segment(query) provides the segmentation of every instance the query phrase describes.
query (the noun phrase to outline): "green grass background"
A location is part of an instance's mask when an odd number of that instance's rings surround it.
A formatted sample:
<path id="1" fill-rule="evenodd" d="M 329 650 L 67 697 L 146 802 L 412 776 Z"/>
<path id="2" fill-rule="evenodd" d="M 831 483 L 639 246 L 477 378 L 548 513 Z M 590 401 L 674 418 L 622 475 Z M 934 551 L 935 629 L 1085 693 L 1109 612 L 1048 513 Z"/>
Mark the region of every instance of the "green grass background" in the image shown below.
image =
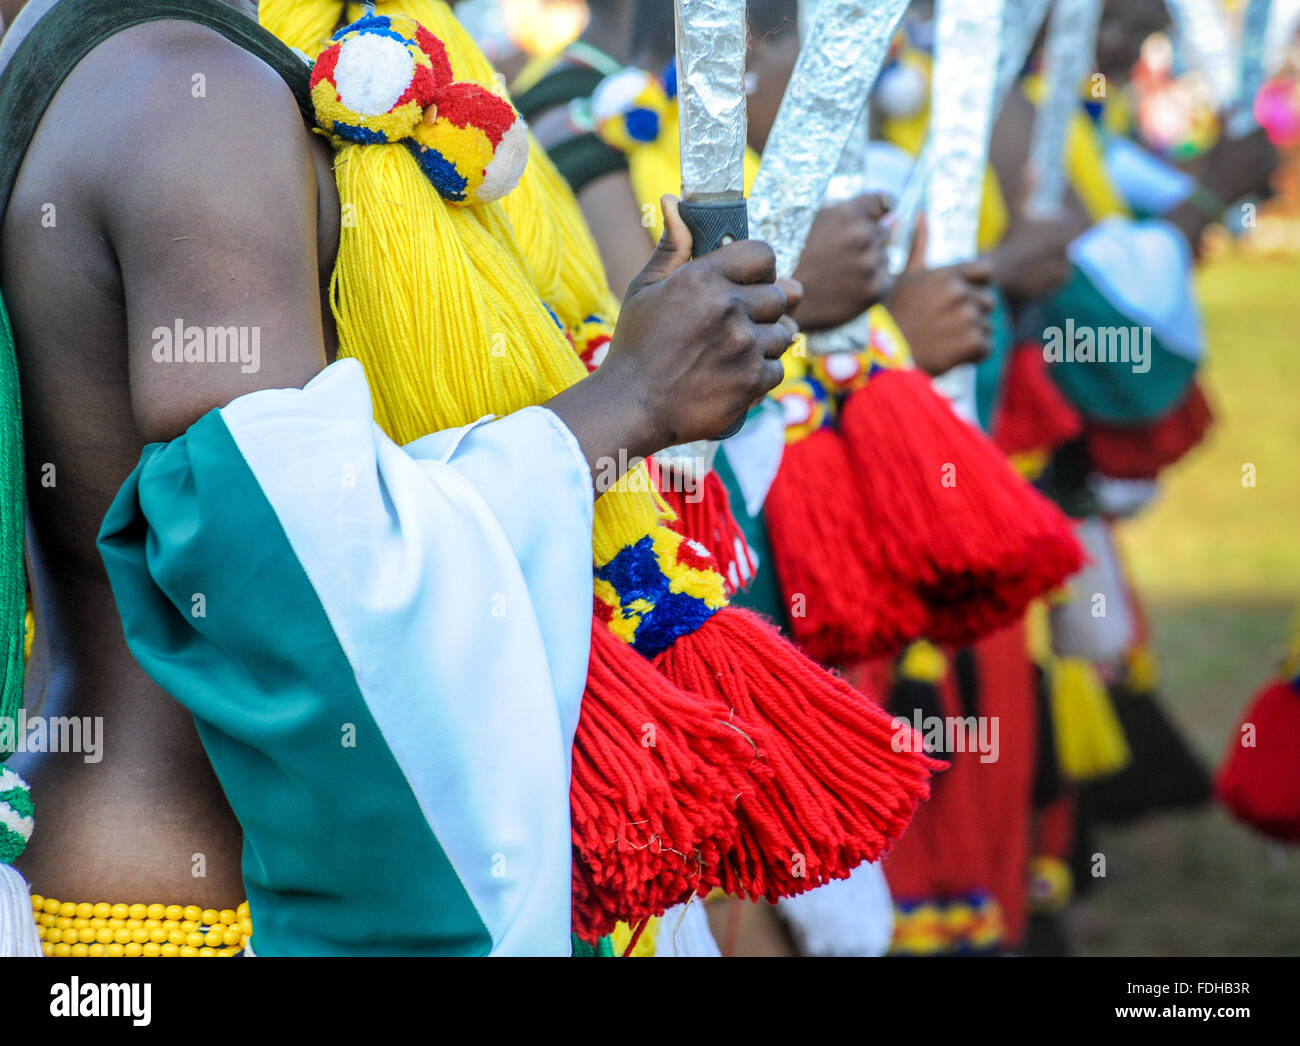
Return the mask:
<path id="1" fill-rule="evenodd" d="M 1118 533 L 1145 603 L 1162 667 L 1165 706 L 1204 757 L 1216 765 L 1250 695 L 1273 674 L 1300 598 L 1300 269 L 1300 262 L 1233 254 L 1204 266 L 1199 279 L 1210 350 L 1205 386 L 1218 420 L 1205 443 L 1166 475 L 1159 501 Z M 1074 949 L 1084 955 L 1300 955 L 1300 850 L 1269 843 L 1215 809 L 1097 833 L 1096 848 L 1107 857 L 1107 880 L 1070 910 L 1068 918 Z M 1242 465 L 1256 466 L 1256 487 L 1242 486 Z"/>

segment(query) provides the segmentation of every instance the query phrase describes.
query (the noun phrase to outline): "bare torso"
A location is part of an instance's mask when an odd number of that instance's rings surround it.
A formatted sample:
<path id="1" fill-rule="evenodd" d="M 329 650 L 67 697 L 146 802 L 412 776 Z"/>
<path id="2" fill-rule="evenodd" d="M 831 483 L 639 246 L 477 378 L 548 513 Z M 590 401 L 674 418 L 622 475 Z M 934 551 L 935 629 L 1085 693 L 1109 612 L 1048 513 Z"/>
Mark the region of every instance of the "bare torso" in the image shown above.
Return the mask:
<path id="1" fill-rule="evenodd" d="M 106 98 L 105 82 L 122 84 L 123 70 L 134 66 L 147 78 L 159 54 L 186 47 L 207 30 L 172 22 L 156 22 L 121 32 L 86 57 L 55 96 L 29 149 L 4 223 L 0 278 L 15 330 L 22 383 L 29 500 L 28 557 L 37 633 L 25 688 L 28 714 L 102 717 L 102 760 L 91 764 L 78 754 L 14 755 L 9 763 L 31 783 L 38 825 L 19 867 L 37 893 L 75 901 L 156 902 L 232 908 L 244 897 L 240 871 L 241 832 L 209 765 L 190 714 L 147 678 L 129 653 L 95 541 L 102 517 L 148 441 L 167 436 L 141 430 L 128 362 L 127 314 L 120 260 L 91 202 L 90 182 L 105 106 L 133 104 L 130 97 Z M 328 144 L 304 129 L 318 186 L 318 258 L 322 302 L 337 246 L 339 211 Z M 327 306 L 322 309 L 326 355 L 333 356 L 333 324 Z M 205 41 L 206 48 L 233 47 L 222 41 Z"/>

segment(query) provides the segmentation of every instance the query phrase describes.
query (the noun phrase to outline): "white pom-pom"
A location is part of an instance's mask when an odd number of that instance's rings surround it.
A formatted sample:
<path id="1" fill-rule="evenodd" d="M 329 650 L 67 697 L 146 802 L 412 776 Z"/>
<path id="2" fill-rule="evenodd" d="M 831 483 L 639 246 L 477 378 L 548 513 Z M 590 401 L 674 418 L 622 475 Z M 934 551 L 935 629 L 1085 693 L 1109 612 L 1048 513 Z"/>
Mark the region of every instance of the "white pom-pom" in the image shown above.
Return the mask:
<path id="1" fill-rule="evenodd" d="M 783 397 L 780 402 L 783 409 L 786 427 L 792 427 L 805 424 L 811 419 L 813 412 L 812 404 L 803 396 L 794 395 Z"/>
<path id="2" fill-rule="evenodd" d="M 643 92 L 650 80 L 649 75 L 640 69 L 626 68 L 605 78 L 597 87 L 591 98 L 591 113 L 598 122 L 618 116 L 633 108 L 639 95 Z"/>
<path id="3" fill-rule="evenodd" d="M 518 184 L 527 163 L 529 151 L 529 139 L 527 127 L 522 119 L 517 118 L 514 123 L 505 133 L 495 150 L 493 158 L 485 168 L 483 180 L 474 195 L 480 201 L 489 202 L 500 198 L 508 193 Z"/>
<path id="4" fill-rule="evenodd" d="M 827 374 L 838 384 L 843 384 L 858 376 L 862 369 L 861 363 L 856 355 L 852 353 L 836 353 L 825 356 L 823 361 Z"/>
<path id="5" fill-rule="evenodd" d="M 927 87 L 924 73 L 914 66 L 903 62 L 897 62 L 883 72 L 875 86 L 874 96 L 882 114 L 889 119 L 904 119 L 914 116 L 921 111 L 927 101 Z"/>
<path id="6" fill-rule="evenodd" d="M 364 33 L 343 42 L 333 77 L 342 104 L 351 111 L 366 116 L 379 116 L 391 110 L 412 83 L 416 62 L 406 47 L 396 39 L 371 33 Z"/>

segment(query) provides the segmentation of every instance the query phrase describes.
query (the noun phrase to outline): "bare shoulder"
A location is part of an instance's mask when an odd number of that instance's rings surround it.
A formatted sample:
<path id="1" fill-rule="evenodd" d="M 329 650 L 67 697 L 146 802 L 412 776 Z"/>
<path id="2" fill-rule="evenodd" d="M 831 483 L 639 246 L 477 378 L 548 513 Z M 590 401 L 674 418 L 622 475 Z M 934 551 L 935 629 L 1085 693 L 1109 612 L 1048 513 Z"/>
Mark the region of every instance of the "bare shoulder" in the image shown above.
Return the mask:
<path id="1" fill-rule="evenodd" d="M 318 242 L 319 185 L 311 137 L 290 88 L 270 66 L 213 31 L 186 22 L 153 22 L 121 32 L 90 53 L 65 84 L 41 131 L 53 121 L 64 166 L 81 162 L 72 191 L 114 259 L 124 309 L 132 404 L 138 431 L 148 440 L 171 439 L 207 410 L 262 387 L 299 387 L 324 365 Z M 248 331 L 249 344 L 261 345 L 261 355 L 237 366 L 160 367 L 155 357 L 158 333 L 180 322 L 185 329 Z"/>
<path id="2" fill-rule="evenodd" d="M 78 131 L 94 137 L 96 154 L 94 169 L 111 205 L 122 201 L 123 196 L 150 195 L 155 206 L 161 201 L 156 197 L 178 182 L 205 173 L 205 181 L 239 193 L 273 178 L 293 178 L 311 174 L 310 138 L 293 95 L 280 76 L 262 60 L 212 30 L 190 23 L 163 20 L 122 31 L 96 49 L 77 69 Z"/>

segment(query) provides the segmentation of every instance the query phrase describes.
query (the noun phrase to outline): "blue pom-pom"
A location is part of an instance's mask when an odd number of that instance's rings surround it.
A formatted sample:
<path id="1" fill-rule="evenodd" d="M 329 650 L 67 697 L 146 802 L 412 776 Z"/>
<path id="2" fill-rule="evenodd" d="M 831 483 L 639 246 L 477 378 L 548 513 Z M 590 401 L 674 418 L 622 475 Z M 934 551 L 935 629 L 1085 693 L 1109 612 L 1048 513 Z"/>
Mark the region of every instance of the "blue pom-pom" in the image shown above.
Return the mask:
<path id="1" fill-rule="evenodd" d="M 675 58 L 666 64 L 661 74 L 661 79 L 665 91 L 669 99 L 675 98 L 678 92 L 677 73 L 677 68 Z"/>
<path id="2" fill-rule="evenodd" d="M 629 111 L 625 119 L 625 126 L 629 137 L 636 141 L 648 143 L 656 140 L 659 134 L 659 116 L 655 111 L 644 108 L 637 108 Z"/>

